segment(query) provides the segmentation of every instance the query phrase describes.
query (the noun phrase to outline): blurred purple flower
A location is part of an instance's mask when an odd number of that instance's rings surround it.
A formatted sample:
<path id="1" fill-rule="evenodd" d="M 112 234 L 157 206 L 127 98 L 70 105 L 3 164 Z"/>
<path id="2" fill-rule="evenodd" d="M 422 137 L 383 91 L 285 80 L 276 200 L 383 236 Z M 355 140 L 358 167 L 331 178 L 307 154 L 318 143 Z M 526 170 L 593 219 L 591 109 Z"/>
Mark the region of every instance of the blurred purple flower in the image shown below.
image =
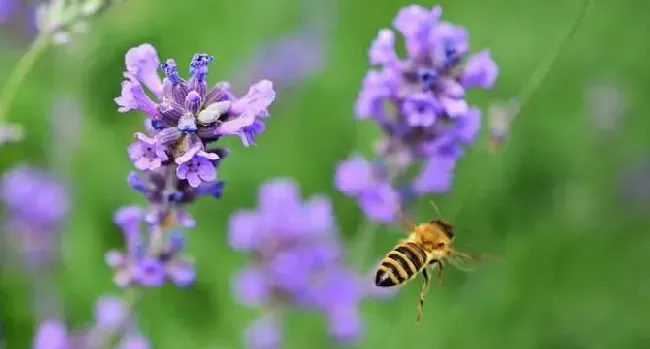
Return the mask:
<path id="1" fill-rule="evenodd" d="M 14 14 L 19 10 L 20 4 L 20 0 L 0 0 L 0 24 L 4 24 L 9 21 Z"/>
<path id="2" fill-rule="evenodd" d="M 487 49 L 470 57 L 468 34 L 465 29 L 440 20 L 442 9 L 437 5 L 430 10 L 418 5 L 411 5 L 402 9 L 393 21 L 393 26 L 404 38 L 408 57 L 401 59 L 395 51 L 396 35 L 392 29 L 381 29 L 372 43 L 369 52 L 369 60 L 372 65 L 380 65 L 379 69 L 372 69 L 366 74 L 355 107 L 359 119 L 371 119 L 380 125 L 384 135 L 377 150 L 379 158 L 371 166 L 357 157 L 345 161 L 339 166 L 336 181 L 340 191 L 356 198 L 369 219 L 384 223 L 394 220 L 394 210 L 405 202 L 425 193 L 445 193 L 451 188 L 455 163 L 463 154 L 463 148 L 473 143 L 480 128 L 480 111 L 467 103 L 465 96 L 467 90 L 473 88 L 491 88 L 494 84 L 499 71 Z M 422 167 L 421 172 L 413 181 L 403 177 L 413 165 Z M 366 184 L 363 190 L 345 188 L 346 183 L 352 181 Z M 363 181 L 369 170 L 373 174 L 371 180 Z M 354 170 L 353 166 L 367 168 Z"/>
<path id="3" fill-rule="evenodd" d="M 139 333 L 130 318 L 127 304 L 118 297 L 108 296 L 101 296 L 96 303 L 95 323 L 89 327 L 84 327 L 71 332 L 67 328 L 64 322 L 54 319 L 49 319 L 42 322 L 36 332 L 33 343 L 33 349 L 96 349 L 105 348 L 107 344 L 119 339 L 118 349 L 146 349 L 150 347 L 148 340 Z"/>
<path id="4" fill-rule="evenodd" d="M 277 316 L 271 315 L 264 315 L 256 320 L 245 329 L 244 335 L 247 348 L 254 349 L 279 349 L 283 347 L 282 335 L 280 325 L 280 320 Z"/>
<path id="5" fill-rule="evenodd" d="M 33 342 L 33 349 L 69 349 L 67 334 L 67 330 L 65 324 L 57 320 L 46 320 L 40 324 Z"/>
<path id="6" fill-rule="evenodd" d="M 254 307 L 295 305 L 299 307 L 319 309 L 334 323 L 342 315 L 358 318 L 358 306 L 364 294 L 360 277 L 343 263 L 342 248 L 339 241 L 330 201 L 326 197 L 315 196 L 306 201 L 301 200 L 298 185 L 290 179 L 274 179 L 260 186 L 257 210 L 237 211 L 230 218 L 229 239 L 231 245 L 235 250 L 253 253 L 254 263 L 241 270 L 233 280 L 233 293 L 240 303 Z M 246 334 L 250 348 L 273 348 L 277 341 L 275 325 L 264 323 L 271 320 L 260 320 Z M 352 324 L 344 328 L 332 327 L 330 332 L 336 340 L 347 343 L 358 337 L 360 327 Z"/>
<path id="7" fill-rule="evenodd" d="M 6 172 L 0 180 L 0 196 L 5 208 L 4 227 L 6 231 L 10 233 L 11 238 L 16 240 L 26 262 L 36 268 L 48 266 L 58 248 L 58 230 L 68 212 L 69 206 L 67 189 L 61 182 L 52 175 L 34 167 L 26 165 L 19 165 Z"/>
<path id="8" fill-rule="evenodd" d="M 189 286 L 194 282 L 195 274 L 193 261 L 181 255 L 185 242 L 183 234 L 173 228 L 178 225 L 191 229 L 196 222 L 184 208 L 201 196 L 221 197 L 224 185 L 217 177 L 217 169 L 229 153 L 226 149 L 212 146 L 224 135 L 238 135 L 246 146 L 255 143 L 256 136 L 264 130 L 263 120 L 270 116 L 267 108 L 276 98 L 272 83 L 265 79 L 250 86 L 247 94 L 238 98 L 231 93 L 228 82 L 219 82 L 210 90 L 206 80 L 213 57 L 206 54 L 195 54 L 189 65 L 190 78 L 186 81 L 180 77 L 176 63 L 172 58 L 162 63 L 154 47 L 148 43 L 129 49 L 125 57 L 126 70 L 120 97 L 114 98 L 121 113 L 136 109 L 146 114 L 145 125 L 146 133 L 136 133 L 134 143 L 129 146 L 128 154 L 135 167 L 143 173 L 129 173 L 128 182 L 133 189 L 142 193 L 151 205 L 150 209 L 124 207 L 115 215 L 115 222 L 123 231 L 127 247 L 125 252 L 113 250 L 106 255 L 106 261 L 116 271 L 115 282 L 121 286 L 141 285 L 146 286 L 159 286 L 168 281 L 180 286 Z M 139 229 L 143 222 L 147 222 L 145 233 Z M 158 69 L 165 75 L 161 80 Z"/>
<path id="9" fill-rule="evenodd" d="M 335 180 L 337 189 L 346 194 L 357 199 L 361 208 L 366 216 L 375 221 L 384 222 L 388 223 L 392 221 L 399 208 L 400 201 L 400 197 L 398 192 L 392 189 L 390 183 L 382 174 L 382 169 L 374 167 L 371 162 L 360 156 L 354 156 L 340 163 L 337 168 Z"/>
<path id="10" fill-rule="evenodd" d="M 236 77 L 233 82 L 233 86 L 238 89 L 243 86 L 261 78 L 268 79 L 274 82 L 276 89 L 289 89 L 321 71 L 325 64 L 325 38 L 324 31 L 320 28 L 312 25 L 300 28 L 296 31 L 284 36 L 269 44 L 265 43 L 255 51 L 250 59 L 236 68 Z"/>

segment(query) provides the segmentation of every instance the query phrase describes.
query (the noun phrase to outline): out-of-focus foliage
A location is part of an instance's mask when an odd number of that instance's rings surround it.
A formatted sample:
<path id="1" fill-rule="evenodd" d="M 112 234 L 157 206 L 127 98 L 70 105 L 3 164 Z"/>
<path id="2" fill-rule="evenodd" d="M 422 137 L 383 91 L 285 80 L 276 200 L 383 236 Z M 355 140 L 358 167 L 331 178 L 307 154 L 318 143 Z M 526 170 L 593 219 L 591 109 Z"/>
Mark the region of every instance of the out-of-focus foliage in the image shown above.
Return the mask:
<path id="1" fill-rule="evenodd" d="M 460 162 L 452 194 L 435 199 L 445 216 L 457 225 L 457 244 L 467 249 L 500 253 L 502 257 L 469 274 L 448 270 L 445 289 L 431 289 L 423 324 L 415 325 L 415 310 L 420 284 L 410 284 L 391 301 L 367 301 L 363 307 L 367 335 L 358 348 L 561 348 L 650 348 L 650 279 L 647 267 L 650 246 L 648 210 L 633 210 L 620 194 L 623 169 L 648 157 L 650 149 L 648 42 L 650 2 L 624 1 L 595 1 L 579 31 L 528 105 L 521 112 L 501 153 L 488 156 L 486 120 L 479 145 Z M 0 166 L 4 170 L 23 160 L 49 167 L 51 146 L 51 105 L 62 91 L 81 99 L 85 113 L 80 121 L 78 148 L 70 152 L 64 171 L 73 187 L 70 218 L 64 230 L 63 266 L 56 276 L 63 294 L 66 319 L 72 325 L 90 322 L 95 298 L 113 288 L 110 269 L 103 262 L 104 251 L 122 245 L 122 236 L 111 220 L 115 209 L 124 204 L 144 201 L 127 187 L 126 176 L 131 167 L 125 150 L 134 132 L 142 128 L 142 117 L 117 113 L 113 98 L 118 95 L 126 50 L 145 41 L 153 44 L 162 57 L 189 57 L 197 51 L 215 54 L 209 81 L 233 78 L 236 66 L 260 45 L 276 39 L 302 25 L 304 3 L 297 1 L 133 0 L 115 7 L 91 24 L 91 32 L 66 46 L 48 49 L 18 93 L 8 118 L 25 126 L 25 141 L 3 146 Z M 241 331 L 257 314 L 232 300 L 230 278 L 245 262 L 245 256 L 232 251 L 227 244 L 227 217 L 238 208 L 254 206 L 258 185 L 270 177 L 293 176 L 307 195 L 318 192 L 331 194 L 343 235 L 352 239 L 361 217 L 356 204 L 333 190 L 334 165 L 356 147 L 369 151 L 378 132 L 368 123 L 356 124 L 353 115 L 354 101 L 368 65 L 367 50 L 378 29 L 388 27 L 397 10 L 409 1 L 340 1 L 328 34 L 324 71 L 309 78 L 285 99 L 279 93 L 265 132 L 257 139 L 258 147 L 243 151 L 238 141 L 229 142 L 233 153 L 219 173 L 227 186 L 222 201 L 202 201 L 193 208 L 198 225 L 188 238 L 188 250 L 197 258 L 197 285 L 189 289 L 164 288 L 148 291 L 139 308 L 141 327 L 156 348 L 241 348 Z M 513 96 L 548 49 L 554 45 L 578 12 L 582 1 L 455 0 L 442 2 L 445 18 L 468 28 L 473 46 L 490 48 L 501 72 L 494 91 L 473 92 L 467 99 L 486 110 L 488 102 Z M 35 325 L 27 274 L 0 268 L 0 325 L 8 349 L 29 348 Z M 625 90 L 626 114 L 616 131 L 599 133 L 583 97 L 590 84 L 600 76 L 613 77 Z M 287 348 L 331 348 L 322 318 L 313 314 L 290 314 L 286 326 Z M 0 80 L 3 84 L 21 53 L 16 44 L 1 43 Z M 378 259 L 399 238 L 398 228 L 383 229 L 370 250 Z M 423 201 L 417 219 L 429 219 L 434 211 Z"/>

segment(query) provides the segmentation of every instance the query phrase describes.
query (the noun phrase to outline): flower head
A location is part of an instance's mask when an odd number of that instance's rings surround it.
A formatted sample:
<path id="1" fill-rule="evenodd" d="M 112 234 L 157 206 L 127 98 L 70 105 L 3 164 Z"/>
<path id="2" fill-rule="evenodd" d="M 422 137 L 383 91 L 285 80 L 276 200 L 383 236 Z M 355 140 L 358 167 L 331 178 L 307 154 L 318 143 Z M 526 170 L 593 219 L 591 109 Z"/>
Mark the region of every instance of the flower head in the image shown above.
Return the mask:
<path id="1" fill-rule="evenodd" d="M 195 188 L 204 182 L 215 181 L 218 156 L 208 146 L 222 137 L 228 135 L 238 135 L 246 146 L 254 144 L 256 135 L 264 131 L 264 125 L 261 119 L 270 116 L 267 109 L 275 98 L 273 84 L 266 79 L 252 85 L 245 96 L 238 98 L 233 95 L 227 82 L 219 82 L 209 89 L 206 81 L 210 66 L 215 57 L 201 53 L 195 54 L 189 65 L 190 79 L 181 79 L 176 60 L 168 59 L 161 64 L 156 51 L 150 44 L 143 44 L 129 50 L 126 55 L 126 79 L 122 84 L 122 94 L 114 100 L 119 106 L 118 111 L 125 112 L 138 109 L 151 119 L 150 136 L 138 135 L 138 140 L 128 151 L 138 169 L 154 169 L 167 160 L 175 161 L 179 166 L 176 173 L 179 180 L 185 181 Z M 163 79 L 158 74 L 158 68 L 163 73 Z"/>
<path id="2" fill-rule="evenodd" d="M 453 179 L 454 164 L 463 154 L 463 149 L 474 142 L 480 126 L 480 110 L 469 105 L 465 98 L 467 90 L 474 88 L 491 88 L 494 84 L 499 70 L 487 49 L 470 57 L 469 33 L 463 28 L 441 20 L 442 10 L 439 5 L 429 9 L 416 5 L 411 5 L 400 10 L 393 22 L 393 27 L 403 36 L 406 47 L 406 57 L 400 57 L 395 50 L 396 32 L 390 29 L 381 29 L 370 45 L 369 54 L 370 63 L 376 66 L 367 73 L 357 100 L 355 109 L 359 119 L 372 119 L 381 127 L 384 136 L 377 148 L 378 159 L 371 172 L 369 163 L 356 158 L 347 160 L 338 168 L 337 181 L 340 190 L 356 198 L 364 211 L 373 221 L 392 222 L 395 207 L 401 205 L 403 201 L 424 193 L 442 193 L 450 189 Z M 412 173 L 411 166 L 421 167 L 421 172 L 412 182 L 404 175 Z M 352 192 L 344 186 L 354 181 L 365 187 Z M 356 173 L 351 166 L 364 166 L 367 168 Z M 369 170 L 372 174 L 370 181 L 363 181 Z"/>
<path id="3" fill-rule="evenodd" d="M 289 179 L 274 179 L 261 186 L 257 210 L 241 211 L 231 216 L 229 234 L 230 244 L 235 250 L 252 252 L 255 262 L 241 270 L 234 279 L 233 288 L 236 298 L 244 305 L 258 307 L 269 304 L 288 305 L 319 309 L 334 323 L 335 317 L 343 313 L 358 317 L 358 305 L 363 295 L 357 275 L 344 265 L 330 201 L 325 197 L 315 196 L 306 201 L 301 200 L 298 186 Z M 340 338 L 338 332 L 332 329 L 331 333 L 336 339 L 348 339 L 358 334 L 357 328 L 346 331 L 344 338 Z M 249 337 L 269 339 L 271 335 L 249 334 Z M 257 324 L 249 330 L 256 332 Z M 264 325 L 268 329 L 276 325 Z"/>

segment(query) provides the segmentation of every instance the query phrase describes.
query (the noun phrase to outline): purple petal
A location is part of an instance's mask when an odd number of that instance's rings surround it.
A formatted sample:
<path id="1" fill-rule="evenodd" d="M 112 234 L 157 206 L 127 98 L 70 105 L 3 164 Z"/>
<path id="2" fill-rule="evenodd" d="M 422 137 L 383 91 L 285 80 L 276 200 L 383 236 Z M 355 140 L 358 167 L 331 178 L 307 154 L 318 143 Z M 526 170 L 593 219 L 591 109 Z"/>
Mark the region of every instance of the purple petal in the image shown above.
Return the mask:
<path id="1" fill-rule="evenodd" d="M 363 328 L 362 327 L 359 311 L 354 307 L 349 308 L 345 307 L 343 308 L 338 308 L 328 311 L 328 318 L 329 330 L 333 338 L 339 343 L 345 345 L 355 344 L 361 337 Z"/>
<path id="2" fill-rule="evenodd" d="M 394 32 L 389 29 L 381 29 L 372 44 L 369 52 L 370 60 L 370 64 L 388 64 L 396 59 L 396 55 L 394 47 L 395 43 L 395 37 Z"/>
<path id="3" fill-rule="evenodd" d="M 189 172 L 189 168 L 187 164 L 185 162 L 177 167 L 176 172 L 177 178 L 182 180 L 187 178 L 188 172 Z"/>
<path id="4" fill-rule="evenodd" d="M 275 92 L 273 89 L 273 83 L 268 80 L 262 80 L 251 86 L 247 94 L 243 97 L 235 102 L 231 107 L 231 112 L 235 114 L 242 113 L 247 111 L 257 117 L 264 109 L 265 111 L 275 99 Z"/>
<path id="5" fill-rule="evenodd" d="M 401 9 L 393 21 L 393 26 L 406 37 L 410 37 L 419 33 L 424 25 L 431 21 L 432 17 L 430 11 L 419 5 L 410 5 Z"/>
<path id="6" fill-rule="evenodd" d="M 147 96 L 139 83 L 130 76 L 129 79 L 122 82 L 122 86 L 121 95 L 113 100 L 119 105 L 118 112 L 124 113 L 133 110 L 139 110 L 153 117 L 157 114 L 157 105 Z"/>
<path id="7" fill-rule="evenodd" d="M 33 349 L 68 349 L 67 333 L 66 326 L 61 321 L 55 320 L 47 320 L 40 324 L 33 342 Z"/>
<path id="8" fill-rule="evenodd" d="M 199 188 L 198 187 L 202 182 L 201 178 L 200 178 L 198 173 L 193 171 L 188 171 L 187 176 L 186 174 L 186 179 L 191 187 L 195 188 Z"/>
<path id="9" fill-rule="evenodd" d="M 466 114 L 461 116 L 456 119 L 456 133 L 459 140 L 465 143 L 470 144 L 474 142 L 477 136 L 481 126 L 481 113 L 478 108 L 472 107 Z"/>
<path id="10" fill-rule="evenodd" d="M 128 310 L 126 305 L 121 298 L 113 296 L 102 296 L 97 300 L 95 307 L 95 315 L 97 326 L 110 332 L 116 330 L 123 325 L 128 316 Z"/>
<path id="11" fill-rule="evenodd" d="M 387 68 L 380 71 L 372 70 L 367 73 L 363 82 L 363 86 L 355 103 L 355 114 L 361 119 L 372 117 L 379 117 L 382 113 L 384 101 L 393 94 L 399 80 L 395 72 Z"/>
<path id="12" fill-rule="evenodd" d="M 366 190 L 360 194 L 358 198 L 360 206 L 366 216 L 372 220 L 383 223 L 389 223 L 393 222 L 400 205 L 400 198 L 399 193 L 392 188 L 389 183 L 382 183 Z"/>
<path id="13" fill-rule="evenodd" d="M 193 284 L 196 277 L 196 273 L 194 265 L 189 261 L 178 259 L 168 263 L 165 267 L 166 274 L 172 282 L 176 285 L 180 287 L 185 287 L 189 286 Z"/>
<path id="14" fill-rule="evenodd" d="M 330 233 L 334 230 L 335 222 L 335 216 L 333 211 L 331 202 L 328 197 L 322 196 L 314 196 L 304 204 L 305 213 L 307 217 L 305 220 L 309 224 L 304 228 L 317 234 Z"/>
<path id="15" fill-rule="evenodd" d="M 356 156 L 340 162 L 337 168 L 335 178 L 335 185 L 338 190 L 347 194 L 355 195 L 360 193 L 366 189 L 373 181 L 373 171 L 371 163 L 363 157 Z"/>
<path id="16" fill-rule="evenodd" d="M 301 204 L 300 190 L 296 182 L 288 178 L 276 178 L 266 182 L 260 186 L 258 197 L 259 207 L 260 211 L 277 212 L 284 210 L 288 208 L 293 209 L 299 207 Z"/>
<path id="17" fill-rule="evenodd" d="M 479 87 L 488 89 L 493 87 L 499 72 L 498 67 L 491 57 L 490 50 L 483 50 L 470 58 L 465 66 L 462 79 L 462 83 L 466 88 Z"/>
<path id="18" fill-rule="evenodd" d="M 196 142 L 195 144 L 190 147 L 187 151 L 180 156 L 176 157 L 175 162 L 179 165 L 184 164 L 190 161 L 194 158 L 197 153 L 203 149 L 203 144 L 200 142 Z"/>
<path id="19" fill-rule="evenodd" d="M 151 91 L 156 95 L 160 96 L 162 92 L 162 81 L 158 75 L 158 71 L 160 63 L 157 52 L 153 46 L 147 43 L 129 49 L 125 56 L 125 62 L 128 74 L 133 76 L 144 84 Z"/>
<path id="20" fill-rule="evenodd" d="M 417 192 L 424 193 L 443 193 L 450 190 L 453 180 L 456 159 L 450 157 L 434 156 L 427 161 L 420 173 L 414 180 L 414 188 Z"/>
<path id="21" fill-rule="evenodd" d="M 129 334 L 124 337 L 120 342 L 118 349 L 147 349 L 151 348 L 150 342 L 147 338 L 142 335 L 136 334 Z"/>
<path id="22" fill-rule="evenodd" d="M 239 271 L 234 278 L 233 287 L 233 292 L 235 297 L 240 303 L 249 307 L 259 307 L 267 303 L 271 291 L 263 271 L 256 267 L 249 266 Z"/>
<path id="23" fill-rule="evenodd" d="M 247 348 L 252 349 L 280 349 L 283 347 L 282 342 L 282 336 L 279 319 L 275 316 L 266 314 L 262 317 L 257 319 L 245 329 L 244 334 Z"/>
<path id="24" fill-rule="evenodd" d="M 210 161 L 206 160 L 202 160 L 199 165 L 197 173 L 199 177 L 202 181 L 209 182 L 216 180 L 216 170 L 214 166 Z"/>
<path id="25" fill-rule="evenodd" d="M 469 106 L 466 100 L 462 99 L 458 99 L 450 97 L 444 96 L 440 96 L 439 100 L 446 113 L 452 118 L 460 116 L 468 112 Z"/>
<path id="26" fill-rule="evenodd" d="M 238 135 L 242 136 L 245 128 L 251 126 L 256 120 L 256 114 L 253 112 L 247 110 L 238 116 L 221 124 L 215 129 L 214 134 L 217 135 Z M 242 141 L 246 147 L 247 145 L 244 139 Z"/>
<path id="27" fill-rule="evenodd" d="M 259 218 L 257 213 L 248 211 L 240 211 L 231 215 L 229 222 L 229 243 L 232 248 L 238 251 L 247 251 L 255 248 L 259 246 L 261 234 L 263 228 L 259 223 Z"/>

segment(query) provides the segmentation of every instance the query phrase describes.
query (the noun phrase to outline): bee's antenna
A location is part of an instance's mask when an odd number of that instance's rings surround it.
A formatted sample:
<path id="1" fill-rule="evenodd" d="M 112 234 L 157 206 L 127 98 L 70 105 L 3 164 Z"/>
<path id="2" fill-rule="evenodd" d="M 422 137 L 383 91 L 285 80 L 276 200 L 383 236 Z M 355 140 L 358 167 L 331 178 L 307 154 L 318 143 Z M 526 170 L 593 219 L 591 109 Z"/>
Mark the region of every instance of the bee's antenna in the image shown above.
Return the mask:
<path id="1" fill-rule="evenodd" d="M 434 209 L 439 219 L 443 217 L 441 213 L 441 212 L 438 207 L 433 200 L 430 200 L 429 202 Z"/>

